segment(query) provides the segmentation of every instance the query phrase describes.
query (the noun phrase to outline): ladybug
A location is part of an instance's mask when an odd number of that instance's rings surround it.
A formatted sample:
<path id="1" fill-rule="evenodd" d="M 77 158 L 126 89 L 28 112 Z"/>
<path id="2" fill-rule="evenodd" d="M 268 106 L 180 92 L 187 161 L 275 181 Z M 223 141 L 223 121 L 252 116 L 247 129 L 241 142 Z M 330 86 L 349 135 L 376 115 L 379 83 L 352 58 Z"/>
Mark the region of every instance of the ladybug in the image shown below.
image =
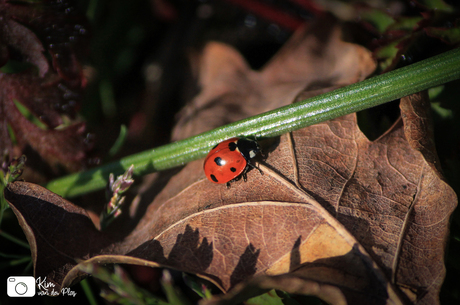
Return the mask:
<path id="1" fill-rule="evenodd" d="M 220 143 L 213 147 L 205 159 L 203 167 L 206 176 L 212 183 L 222 184 L 226 183 L 228 188 L 231 182 L 239 180 L 242 176 L 246 182 L 246 173 L 249 168 L 249 166 L 254 167 L 249 161 L 261 151 L 257 141 L 245 138 L 231 138 Z M 258 169 L 261 173 L 263 172 L 259 169 Z"/>

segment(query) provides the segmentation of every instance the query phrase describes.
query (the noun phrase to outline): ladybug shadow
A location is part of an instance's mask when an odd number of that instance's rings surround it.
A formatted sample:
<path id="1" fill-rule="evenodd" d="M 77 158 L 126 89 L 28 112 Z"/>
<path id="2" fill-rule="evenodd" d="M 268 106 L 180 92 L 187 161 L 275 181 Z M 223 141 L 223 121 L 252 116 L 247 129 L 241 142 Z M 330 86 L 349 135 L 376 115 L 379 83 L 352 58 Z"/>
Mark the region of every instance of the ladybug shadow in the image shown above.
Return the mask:
<path id="1" fill-rule="evenodd" d="M 258 138 L 258 142 L 260 147 L 260 151 L 258 155 L 255 156 L 252 160 L 256 161 L 259 164 L 263 164 L 268 167 L 272 170 L 277 171 L 265 162 L 269 156 L 271 152 L 273 152 L 278 146 L 280 142 L 280 137 L 272 137 L 263 139 Z M 247 175 L 251 170 L 255 169 L 259 171 L 262 176 L 265 173 L 260 169 L 258 165 L 251 163 L 253 162 L 248 162 L 248 167 L 246 171 L 239 176 L 227 183 L 227 188 L 230 188 L 231 184 L 232 183 L 243 179 L 245 183 L 247 180 Z"/>
<path id="2" fill-rule="evenodd" d="M 227 274 L 221 273 L 221 276 L 215 274 L 211 274 L 206 272 L 213 262 L 215 247 L 214 243 L 209 241 L 208 237 L 200 237 L 200 229 L 191 227 L 188 223 L 184 229 L 183 233 L 177 234 L 175 243 L 167 254 L 164 245 L 168 242 L 153 239 L 145 242 L 125 255 L 136 257 L 158 263 L 166 268 L 170 268 L 187 273 L 203 275 L 210 279 L 219 286 L 224 287 L 224 284 L 221 278 L 225 278 Z M 262 273 L 264 270 L 258 270 L 257 264 L 259 261 L 261 252 L 265 249 L 255 247 L 252 243 L 249 243 L 244 250 L 230 275 L 229 282 L 230 280 L 228 291 L 236 285 L 249 279 L 257 273 Z M 299 250 L 301 243 L 302 236 L 300 234 L 292 246 L 290 253 L 290 264 L 289 273 L 299 267 L 301 256 Z M 219 252 L 217 259 L 221 259 L 222 252 Z M 214 266 L 211 270 L 216 270 Z"/>
<path id="3" fill-rule="evenodd" d="M 262 176 L 265 173 L 260 169 L 258 165 L 252 164 L 252 160 L 257 161 L 258 164 L 263 164 L 269 167 L 265 162 L 268 157 L 269 153 L 270 153 L 276 149 L 280 142 L 280 137 L 275 137 L 267 138 L 263 139 L 254 137 L 247 137 L 257 141 L 260 147 L 259 153 L 252 159 L 247 163 L 247 167 L 243 173 L 230 181 L 226 183 L 227 189 L 230 189 L 232 183 L 242 180 L 247 183 L 247 174 L 253 169 L 257 169 Z"/>
<path id="4" fill-rule="evenodd" d="M 267 166 L 265 162 L 273 151 L 279 146 L 280 142 L 280 137 L 278 136 L 279 137 L 261 138 L 257 138 L 260 147 L 260 151 L 259 154 L 254 157 L 253 160 L 258 162 Z M 247 172 L 248 172 L 253 169 L 256 169 L 260 171 L 260 169 L 254 165 L 250 163 L 250 167 Z"/>
<path id="5" fill-rule="evenodd" d="M 259 162 L 263 162 L 268 159 L 268 158 L 273 151 L 279 146 L 280 142 L 280 136 L 276 136 L 278 137 L 262 138 L 258 139 L 259 147 L 260 145 L 260 154 L 254 158 L 255 160 Z"/>

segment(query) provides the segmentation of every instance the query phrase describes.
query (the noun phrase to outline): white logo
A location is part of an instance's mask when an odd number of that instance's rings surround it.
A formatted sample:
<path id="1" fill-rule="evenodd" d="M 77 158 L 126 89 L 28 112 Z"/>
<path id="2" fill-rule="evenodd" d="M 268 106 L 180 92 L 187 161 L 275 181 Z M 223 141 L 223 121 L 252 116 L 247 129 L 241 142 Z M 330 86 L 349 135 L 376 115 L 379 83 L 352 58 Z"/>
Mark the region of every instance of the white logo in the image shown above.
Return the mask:
<path id="1" fill-rule="evenodd" d="M 7 292 L 8 296 L 13 297 L 33 297 L 36 293 L 36 285 L 39 289 L 37 295 L 42 296 L 57 296 L 59 295 L 76 297 L 76 292 L 71 290 L 67 286 L 59 290 L 55 287 L 56 285 L 52 282 L 47 282 L 46 276 L 43 280 L 40 276 L 36 279 L 32 276 L 10 276 L 7 280 Z"/>
<path id="2" fill-rule="evenodd" d="M 35 280 L 33 276 L 10 276 L 7 280 L 7 292 L 8 296 L 13 297 L 31 297 L 35 295 Z"/>
<path id="3" fill-rule="evenodd" d="M 56 289 L 56 285 L 52 282 L 47 282 L 47 278 L 41 279 L 43 278 L 39 277 L 36 280 L 37 287 L 41 290 L 38 293 L 39 296 L 47 295 L 48 296 L 58 296 L 60 293 L 62 296 L 66 295 L 74 297 L 76 296 L 76 292 L 71 290 L 67 287 L 62 288 L 60 291 Z"/>

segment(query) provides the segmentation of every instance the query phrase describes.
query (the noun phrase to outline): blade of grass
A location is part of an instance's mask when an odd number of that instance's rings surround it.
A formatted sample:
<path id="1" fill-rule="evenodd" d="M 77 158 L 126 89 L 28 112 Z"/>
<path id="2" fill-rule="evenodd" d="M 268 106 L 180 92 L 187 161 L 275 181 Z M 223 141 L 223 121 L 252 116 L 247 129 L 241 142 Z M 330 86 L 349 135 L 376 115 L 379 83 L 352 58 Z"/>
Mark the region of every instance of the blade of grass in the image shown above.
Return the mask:
<path id="1" fill-rule="evenodd" d="M 287 106 L 283 107 L 212 130 L 187 139 L 176 142 L 154 149 L 138 153 L 87 171 L 66 176 L 50 182 L 45 185 L 49 190 L 66 197 L 73 197 L 101 189 L 105 187 L 110 173 L 120 176 L 130 165 L 134 165 L 134 175 L 138 176 L 182 165 L 205 156 L 209 149 L 217 143 L 234 136 L 247 136 L 252 135 L 261 138 L 276 136 L 311 125 L 382 104 L 460 78 L 460 50 L 458 48 L 400 69 L 395 70 L 337 90 L 327 93 Z"/>
<path id="2" fill-rule="evenodd" d="M 25 248 L 30 249 L 30 247 L 28 243 L 20 239 L 9 234 L 2 230 L 0 230 L 0 236 L 1 236 L 21 246 Z"/>
<path id="3" fill-rule="evenodd" d="M 9 268 L 10 267 L 11 267 L 23 264 L 32 261 L 32 258 L 30 256 L 27 256 L 23 257 L 21 259 L 11 260 L 7 263 Z"/>
<path id="4" fill-rule="evenodd" d="M 98 305 L 98 303 L 94 294 L 92 291 L 87 279 L 85 279 L 80 282 L 80 286 L 81 286 L 88 301 L 88 304 L 93 305 Z"/>
<path id="5" fill-rule="evenodd" d="M 29 255 L 25 256 L 21 254 L 22 255 L 13 254 L 9 254 L 0 252 L 0 256 L 1 258 L 12 259 L 23 259 L 24 257 L 28 257 L 30 259 L 31 257 Z"/>
<path id="6" fill-rule="evenodd" d="M 182 305 L 187 305 L 191 304 L 182 294 L 178 288 L 175 285 L 173 281 L 172 277 L 170 273 L 166 268 L 163 272 L 163 276 L 161 282 L 162 287 L 165 294 L 167 298 L 169 304 Z"/>
<path id="7" fill-rule="evenodd" d="M 118 137 L 111 148 L 110 149 L 107 155 L 107 158 L 111 158 L 118 153 L 121 148 L 125 142 L 127 137 L 127 128 L 125 125 L 121 125 L 120 129 L 120 133 Z"/>
<path id="8" fill-rule="evenodd" d="M 9 206 L 6 200 L 3 195 L 4 186 L 3 183 L 0 183 L 0 229 L 2 222 L 4 213 Z"/>

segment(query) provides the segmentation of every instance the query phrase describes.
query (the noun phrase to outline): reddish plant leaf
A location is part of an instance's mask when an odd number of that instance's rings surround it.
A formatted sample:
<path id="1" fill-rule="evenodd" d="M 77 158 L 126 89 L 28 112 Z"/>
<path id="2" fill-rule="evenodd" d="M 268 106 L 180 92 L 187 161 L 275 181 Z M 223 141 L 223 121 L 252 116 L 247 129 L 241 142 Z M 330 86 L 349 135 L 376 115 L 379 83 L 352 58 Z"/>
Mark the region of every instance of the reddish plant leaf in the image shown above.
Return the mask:
<path id="1" fill-rule="evenodd" d="M 89 34 L 87 22 L 83 14 L 79 13 L 75 8 L 76 1 L 72 0 L 68 1 L 60 1 L 44 0 L 35 3 L 25 2 L 9 2 L 5 0 L 0 0 L 0 12 L 3 12 L 4 25 L 13 22 L 20 32 L 18 33 L 11 32 L 8 28 L 2 30 L 7 37 L 10 37 L 22 54 L 30 54 L 30 56 L 38 56 L 37 52 L 28 48 L 30 43 L 26 42 L 30 40 L 33 42 L 40 43 L 34 34 L 29 30 L 15 21 L 18 21 L 34 30 L 45 45 L 46 49 L 52 56 L 54 70 L 58 72 L 59 76 L 68 82 L 71 87 L 76 88 L 82 85 L 84 86 L 86 82 L 82 74 L 82 69 L 79 63 L 82 57 L 87 56 Z M 38 68 L 37 62 L 33 62 Z M 22 39 L 23 36 L 29 39 Z M 41 77 L 45 74 L 40 73 Z M 41 50 L 43 53 L 43 46 Z"/>
<path id="2" fill-rule="evenodd" d="M 456 27 L 449 28 L 445 28 L 429 27 L 424 29 L 427 34 L 428 35 L 439 39 L 446 43 L 451 44 L 456 44 L 460 43 L 460 26 L 454 26 Z"/>
<path id="3" fill-rule="evenodd" d="M 74 12 L 72 5 L 74 1 L 57 2 L 46 0 L 32 3 L 28 2 L 0 0 L 0 64 L 4 65 L 11 59 L 22 62 L 27 62 L 37 67 L 18 73 L 0 73 L 0 81 L 2 85 L 0 89 L 0 149 L 2 156 L 15 157 L 24 154 L 40 156 L 34 164 L 37 177 L 58 172 L 61 167 L 69 171 L 80 170 L 84 165 L 87 151 L 92 147 L 84 143 L 84 124 L 78 122 L 64 129 L 54 129 L 64 123 L 60 115 L 64 114 L 73 119 L 85 84 L 78 58 L 82 56 L 88 47 L 84 16 Z M 46 126 L 46 130 L 41 129 L 21 115 L 13 101 L 18 101 Z M 52 55 L 54 69 L 50 69 L 50 64 L 43 53 L 46 50 Z M 14 134 L 14 144 L 8 131 L 8 124 Z M 33 172 L 30 166 L 26 171 Z"/>
<path id="4" fill-rule="evenodd" d="M 9 19 L 3 21 L 0 27 L 0 35 L 3 39 L 0 39 L 5 45 L 9 45 L 14 48 L 20 51 L 24 57 L 25 61 L 29 62 L 37 67 L 39 71 L 39 76 L 42 77 L 49 71 L 49 65 L 47 60 L 43 53 L 44 49 L 40 41 L 33 32 L 24 26 L 13 20 Z M 6 19 L 6 17 L 0 15 L 1 19 Z M 7 63 L 5 59 L 3 64 Z M 0 8 L 1 10 L 1 3 Z"/>
<path id="5" fill-rule="evenodd" d="M 434 11 L 439 10 L 437 11 L 444 12 L 451 12 L 454 10 L 453 9 L 450 5 L 446 4 L 443 0 L 438 0 L 434 1 L 430 0 L 414 0 L 415 4 Z"/>
<path id="6" fill-rule="evenodd" d="M 59 79 L 50 77 L 44 79 L 36 76 L 27 72 L 12 74 L 0 74 L 0 80 L 3 85 L 1 89 L 2 102 L 4 103 L 4 108 L 10 111 L 9 106 L 12 105 L 13 100 L 17 100 L 26 107 L 33 114 L 49 127 L 54 128 L 62 124 L 61 111 L 62 107 L 67 108 L 72 108 L 68 101 L 64 98 L 65 92 L 59 89 Z M 9 120 L 10 124 L 14 124 L 14 120 Z M 74 98 L 78 95 L 74 92 Z M 69 102 L 74 103 L 74 100 Z"/>
<path id="7" fill-rule="evenodd" d="M 457 14 L 453 8 L 441 1 L 413 1 L 420 10 L 419 16 L 396 16 L 392 15 L 388 12 L 378 11 L 380 13 L 374 14 L 378 10 L 367 7 L 360 9 L 365 25 L 368 25 L 367 21 L 374 23 L 379 30 L 371 26 L 368 26 L 369 30 L 375 33 L 376 38 L 372 43 L 374 51 L 374 57 L 380 61 L 380 67 L 383 73 L 390 71 L 399 65 L 403 65 L 411 63 L 414 59 L 420 56 L 424 56 L 420 51 L 430 47 L 431 42 L 425 38 L 428 35 L 450 45 L 459 43 L 459 31 L 457 26 L 449 28 L 445 28 L 445 24 L 457 24 Z"/>
<path id="8" fill-rule="evenodd" d="M 71 97 L 75 97 L 69 90 L 63 91 L 61 86 L 50 84 L 45 80 L 27 73 L 10 75 L 6 74 L 0 74 L 0 80 L 4 85 L 0 90 L 0 100 L 4 114 L 1 118 L 4 132 L 1 137 L 5 143 L 3 147 L 12 147 L 12 143 L 8 143 L 9 137 L 6 127 L 6 123 L 10 125 L 15 135 L 18 147 L 23 152 L 28 145 L 33 149 L 38 152 L 43 159 L 52 166 L 62 165 L 69 171 L 75 171 L 81 169 L 84 164 L 86 152 L 90 147 L 84 142 L 85 123 L 78 123 L 61 130 L 52 129 L 44 130 L 27 120 L 19 111 L 13 102 L 14 98 L 19 101 L 51 128 L 56 127 L 62 123 L 61 115 L 54 108 L 56 104 L 64 105 L 66 95 Z M 66 103 L 74 103 L 71 99 Z"/>
<path id="9" fill-rule="evenodd" d="M 155 183 L 138 194 L 137 204 L 142 218 L 132 231 L 127 223 L 120 222 L 106 233 L 97 232 L 87 216 L 81 211 L 71 224 L 65 220 L 72 205 L 42 188 L 22 182 L 14 182 L 5 191 L 5 197 L 14 208 L 31 244 L 36 244 L 35 276 L 48 277 L 61 286 L 68 286 L 81 276 L 79 265 L 68 258 L 69 253 L 81 260 L 80 264 L 94 263 L 121 263 L 169 267 L 206 277 L 230 295 L 215 301 L 221 304 L 234 300 L 243 300 L 252 292 L 275 288 L 302 294 L 314 294 L 332 303 L 397 304 L 410 302 L 435 304 L 445 271 L 443 260 L 449 217 L 457 203 L 455 194 L 442 178 L 436 164 L 425 100 L 422 94 L 402 100 L 402 119 L 376 141 L 369 141 L 359 129 L 354 115 L 349 115 L 293 132 L 261 143 L 268 157 L 260 166 L 264 175 L 255 170 L 248 172 L 248 182 L 240 181 L 228 188 L 208 182 L 202 171 L 202 160 L 189 163 L 168 181 L 162 190 Z M 199 59 L 201 92 L 182 113 L 183 117 L 175 131 L 175 138 L 185 137 L 214 127 L 229 118 L 236 119 L 288 103 L 296 96 L 300 99 L 328 90 L 319 88 L 341 85 L 364 78 L 375 68 L 368 51 L 360 47 L 340 41 L 337 29 L 331 19 L 298 32 L 280 53 L 260 72 L 250 70 L 239 55 L 228 47 L 218 44 L 211 45 Z M 54 210 L 51 221 L 45 221 L 37 208 L 48 205 Z M 72 245 L 67 241 L 73 228 L 82 228 L 73 236 Z M 48 251 L 58 256 L 46 259 Z M 41 232 L 54 232 L 51 238 Z M 56 209 L 52 205 L 68 207 Z M 27 202 L 40 202 L 33 206 Z"/>

